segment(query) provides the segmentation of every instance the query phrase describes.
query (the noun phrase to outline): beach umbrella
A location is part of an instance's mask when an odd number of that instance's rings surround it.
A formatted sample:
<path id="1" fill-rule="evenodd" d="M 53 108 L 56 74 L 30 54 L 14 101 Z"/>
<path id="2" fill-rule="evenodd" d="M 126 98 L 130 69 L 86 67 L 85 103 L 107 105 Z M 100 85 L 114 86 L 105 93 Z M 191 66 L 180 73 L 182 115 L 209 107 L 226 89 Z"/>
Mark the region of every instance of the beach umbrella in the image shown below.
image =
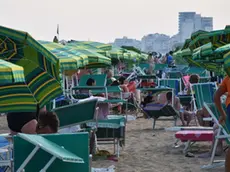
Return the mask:
<path id="1" fill-rule="evenodd" d="M 209 37 L 211 43 L 212 41 L 213 47 L 218 48 L 225 45 L 230 43 L 230 27 L 228 26 L 226 26 L 225 29 L 221 30 L 218 30 L 210 32 Z"/>
<path id="2" fill-rule="evenodd" d="M 9 62 L 0 59 L 0 86 L 7 84 L 11 84 L 16 83 L 25 82 L 24 71 L 23 67 L 19 66 Z"/>
<path id="3" fill-rule="evenodd" d="M 189 43 L 189 47 L 192 51 L 199 47 L 200 47 L 210 42 L 209 35 L 209 33 L 208 32 L 204 32 L 199 34 L 195 37 L 193 37 L 194 39 Z"/>
<path id="4" fill-rule="evenodd" d="M 86 49 L 75 48 L 80 54 L 85 55 L 88 57 L 88 64 L 83 67 L 88 68 L 103 68 L 107 67 L 111 65 L 111 59 L 96 52 L 92 50 Z"/>
<path id="5" fill-rule="evenodd" d="M 188 48 L 181 50 L 181 57 L 191 65 L 194 66 L 198 67 L 202 67 L 202 65 L 194 60 L 193 61 L 192 55 L 192 51 Z"/>
<path id="6" fill-rule="evenodd" d="M 217 59 L 223 59 L 225 54 L 229 52 L 230 50 L 230 44 L 226 44 L 226 45 L 220 47 L 216 49 L 215 48 L 214 55 L 216 58 Z"/>
<path id="7" fill-rule="evenodd" d="M 58 59 L 60 63 L 60 65 L 61 73 L 65 71 L 73 71 L 83 67 L 87 65 L 88 63 L 88 56 L 87 56 L 83 54 L 79 53 L 79 51 L 70 46 L 65 46 L 61 44 L 45 41 L 39 41 L 44 47 L 55 55 Z"/>
<path id="8" fill-rule="evenodd" d="M 193 51 L 193 56 L 192 54 L 193 60 L 207 60 L 212 59 L 213 53 L 213 49 L 212 42 L 211 44 L 210 42 L 206 44 L 200 47 L 199 47 Z"/>
<path id="9" fill-rule="evenodd" d="M 36 111 L 36 102 L 42 107 L 52 100 L 61 95 L 62 91 L 61 86 L 59 80 L 59 62 L 55 55 L 50 52 L 28 34 L 28 33 L 4 27 L 0 26 L 0 59 L 5 60 L 20 66 L 24 68 L 25 82 L 21 85 L 30 91 L 26 93 L 17 88 L 17 86 L 13 87 L 16 89 L 15 94 L 6 94 L 13 92 L 12 86 L 6 86 L 3 90 L 4 90 L 0 97 L 0 106 L 6 110 L 11 108 L 15 110 L 24 111 L 32 110 Z M 31 94 L 33 97 L 34 101 L 30 102 L 29 98 Z M 30 107 L 23 109 L 27 105 L 31 105 Z M 7 99 L 9 103 L 3 101 Z M 3 95 L 5 90 L 6 95 Z M 12 107 L 15 105 L 14 109 Z"/>
<path id="10" fill-rule="evenodd" d="M 75 46 L 73 47 L 81 49 L 87 49 L 92 50 L 96 52 L 105 56 L 109 56 L 109 55 L 108 51 L 112 49 L 112 46 L 108 44 L 104 44 L 95 42 L 79 41 L 72 40 L 70 41 L 65 45 Z"/>

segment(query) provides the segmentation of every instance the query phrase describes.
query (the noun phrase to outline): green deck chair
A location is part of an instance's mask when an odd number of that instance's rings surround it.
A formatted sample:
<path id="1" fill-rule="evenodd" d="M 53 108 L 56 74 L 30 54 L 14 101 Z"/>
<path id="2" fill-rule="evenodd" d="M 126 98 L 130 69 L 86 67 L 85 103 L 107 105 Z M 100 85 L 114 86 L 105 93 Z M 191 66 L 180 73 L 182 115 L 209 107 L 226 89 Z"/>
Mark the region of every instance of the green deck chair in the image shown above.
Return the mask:
<path id="1" fill-rule="evenodd" d="M 52 172 L 63 171 L 68 172 L 79 171 L 90 172 L 89 163 L 89 148 L 88 133 L 78 133 L 76 134 L 60 134 L 38 135 L 19 134 L 13 137 L 14 147 L 14 171 L 21 172 L 24 168 L 26 172 L 27 171 L 32 171 L 36 172 L 40 171 L 45 172 L 45 171 Z"/>
<path id="2" fill-rule="evenodd" d="M 199 82 L 200 83 L 204 83 L 211 82 L 211 78 L 209 77 L 200 77 Z"/>
<path id="3" fill-rule="evenodd" d="M 84 75 L 80 78 L 79 85 L 75 87 L 72 88 L 72 90 L 91 90 L 89 91 L 94 90 L 103 90 L 104 93 L 106 93 L 106 98 L 107 96 L 108 98 L 106 85 L 107 81 L 107 75 L 105 74 L 102 74 L 98 75 Z M 96 82 L 96 86 L 88 86 L 86 85 L 87 81 L 90 77 L 91 78 L 95 80 Z M 79 99 L 86 98 L 88 97 L 82 97 L 82 94 L 78 95 L 74 95 Z"/>
<path id="4" fill-rule="evenodd" d="M 189 68 L 185 71 L 184 72 L 188 75 L 193 74 L 197 74 L 201 77 L 207 77 L 207 71 L 205 69 L 196 67 L 191 67 Z"/>
<path id="5" fill-rule="evenodd" d="M 169 78 L 174 79 L 179 79 L 183 77 L 181 76 L 183 76 L 181 72 L 177 71 L 171 71 L 173 72 L 168 72 L 167 74 Z"/>
<path id="6" fill-rule="evenodd" d="M 93 121 L 96 121 L 97 117 L 96 118 L 96 113 L 97 99 L 92 99 L 94 100 L 88 100 L 81 102 L 69 105 L 63 106 L 52 110 L 57 114 L 60 122 L 60 128 L 64 128 L 77 125 L 77 124 L 81 124 Z"/>
<path id="7" fill-rule="evenodd" d="M 181 79 L 159 79 L 159 86 L 169 87 L 170 88 L 174 89 L 174 93 L 177 95 L 180 91 L 181 93 L 182 88 L 182 84 Z"/>
<path id="8" fill-rule="evenodd" d="M 143 109 L 147 115 L 148 117 L 153 119 L 153 129 L 155 129 L 156 122 L 159 118 L 160 117 L 173 117 L 174 122 L 174 126 L 176 126 L 177 119 L 179 118 L 179 113 L 170 105 L 155 104 L 149 103 L 151 104 L 147 104 Z M 168 119 L 163 119 L 166 120 L 170 120 Z M 163 120 L 162 118 L 161 120 Z"/>
<path id="9" fill-rule="evenodd" d="M 194 111 L 196 111 L 200 109 L 202 109 L 203 105 L 204 102 L 209 103 L 213 103 L 213 97 L 215 92 L 217 88 L 216 84 L 212 82 L 208 82 L 210 83 L 205 83 L 191 84 L 190 89 L 194 91 L 191 92 L 193 92 L 192 97 L 193 95 L 193 101 Z"/>
<path id="10" fill-rule="evenodd" d="M 208 164 L 201 167 L 203 169 L 209 169 L 217 167 L 224 166 L 225 161 L 215 161 L 214 159 L 218 141 L 220 139 L 226 139 L 226 141 L 229 145 L 230 143 L 230 121 L 228 115 L 224 125 L 221 125 L 218 120 L 219 120 L 220 116 L 220 114 L 214 103 L 204 103 L 204 106 L 212 117 L 212 118 L 216 124 L 217 124 L 219 129 L 218 130 L 216 137 L 215 135 L 215 140 L 214 144 L 210 161 Z M 224 110 L 226 111 L 226 105 L 224 104 L 222 104 Z"/>
<path id="11" fill-rule="evenodd" d="M 166 64 L 155 64 L 154 71 L 165 70 L 163 69 L 168 67 L 168 65 Z"/>

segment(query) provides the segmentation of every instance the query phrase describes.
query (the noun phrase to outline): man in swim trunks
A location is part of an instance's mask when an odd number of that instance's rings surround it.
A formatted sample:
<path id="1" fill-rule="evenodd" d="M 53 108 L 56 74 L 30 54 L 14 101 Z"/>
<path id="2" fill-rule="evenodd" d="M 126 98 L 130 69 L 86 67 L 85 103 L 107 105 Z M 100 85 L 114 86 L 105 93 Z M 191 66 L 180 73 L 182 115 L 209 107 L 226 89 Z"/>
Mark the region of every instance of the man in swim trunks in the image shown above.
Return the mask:
<path id="1" fill-rule="evenodd" d="M 221 115 L 219 121 L 220 124 L 222 124 L 227 120 L 227 116 L 228 116 L 228 121 L 230 118 L 230 79 L 227 75 L 222 82 L 220 86 L 216 92 L 214 96 L 214 100 L 215 104 Z M 230 171 L 230 150 L 229 148 L 226 154 L 225 163 L 225 171 L 228 172 Z M 227 113 L 227 115 L 222 106 L 221 101 L 221 96 L 225 94 L 226 93 L 228 93 L 226 101 Z"/>

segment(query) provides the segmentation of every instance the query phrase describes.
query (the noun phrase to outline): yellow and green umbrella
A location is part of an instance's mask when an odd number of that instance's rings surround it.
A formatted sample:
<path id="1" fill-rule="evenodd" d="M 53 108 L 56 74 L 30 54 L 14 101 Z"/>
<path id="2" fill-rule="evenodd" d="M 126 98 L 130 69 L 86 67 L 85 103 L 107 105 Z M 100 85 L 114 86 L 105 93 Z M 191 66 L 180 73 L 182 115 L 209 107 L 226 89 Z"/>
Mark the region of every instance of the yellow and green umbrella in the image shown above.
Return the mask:
<path id="1" fill-rule="evenodd" d="M 55 98 L 61 95 L 62 91 L 61 86 L 59 82 L 59 62 L 56 56 L 49 51 L 38 42 L 29 35 L 28 33 L 8 28 L 0 26 L 0 59 L 5 60 L 20 66 L 24 68 L 25 82 L 17 86 L 13 85 L 8 85 L 1 89 L 0 100 L 0 106 L 2 110 L 7 111 L 36 111 L 36 107 L 38 103 L 42 107 Z"/>
<path id="2" fill-rule="evenodd" d="M 23 67 L 19 66 L 14 64 L 0 59 L 0 86 L 7 84 L 11 84 L 16 83 L 25 82 L 24 71 Z"/>
<path id="3" fill-rule="evenodd" d="M 39 41 L 43 46 L 57 57 L 59 61 L 60 65 L 61 72 L 67 71 L 71 71 L 76 70 L 85 66 L 88 65 L 88 56 L 87 56 L 83 54 L 79 53 L 79 51 L 70 46 L 64 46 L 64 45 L 52 42 L 44 41 Z"/>

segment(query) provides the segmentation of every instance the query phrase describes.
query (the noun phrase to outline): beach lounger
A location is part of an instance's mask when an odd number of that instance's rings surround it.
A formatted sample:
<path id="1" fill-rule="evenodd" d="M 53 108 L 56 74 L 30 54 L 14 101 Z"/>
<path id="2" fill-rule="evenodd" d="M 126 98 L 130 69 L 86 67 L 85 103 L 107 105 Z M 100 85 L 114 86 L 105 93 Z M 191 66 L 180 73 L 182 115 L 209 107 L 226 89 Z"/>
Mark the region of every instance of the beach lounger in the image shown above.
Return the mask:
<path id="1" fill-rule="evenodd" d="M 177 96 L 178 94 L 178 93 L 182 91 L 182 86 L 181 79 L 159 79 L 158 86 L 162 86 L 172 88 L 174 89 L 174 92 Z"/>
<path id="2" fill-rule="evenodd" d="M 62 106 L 58 108 L 53 109 L 53 110 L 57 115 L 59 119 L 60 123 L 60 128 L 64 128 L 77 125 L 80 124 L 86 123 L 90 121 L 96 121 L 97 117 L 96 116 L 97 99 L 93 99 L 91 100 L 86 100 L 76 103 L 70 105 Z"/>
<path id="3" fill-rule="evenodd" d="M 215 91 L 216 91 L 217 87 L 216 83 L 212 82 L 208 82 L 210 83 L 204 83 L 192 84 L 191 83 L 190 88 L 192 91 L 194 111 L 196 111 L 200 109 L 202 109 L 203 105 L 204 102 L 209 103 L 213 103 L 213 99 Z"/>
<path id="4" fill-rule="evenodd" d="M 148 116 L 148 117 L 153 119 L 153 129 L 155 129 L 156 121 L 159 120 L 169 120 L 168 118 L 166 119 L 158 119 L 161 117 L 172 117 L 174 118 L 170 120 L 174 120 L 174 126 L 176 126 L 177 119 L 179 118 L 179 114 L 178 113 L 171 105 L 167 105 L 157 104 L 150 103 L 146 105 L 143 109 L 145 111 Z"/>
<path id="5" fill-rule="evenodd" d="M 228 117 L 227 118 L 224 125 L 221 125 L 218 120 L 219 120 L 220 116 L 220 114 L 218 110 L 215 105 L 216 104 L 211 103 L 211 104 L 204 103 L 204 106 L 212 117 L 214 121 L 217 125 L 218 127 L 218 131 L 216 137 L 215 135 L 215 140 L 214 144 L 210 161 L 208 164 L 201 167 L 203 169 L 209 169 L 217 167 L 224 166 L 224 160 L 222 161 L 216 161 L 214 160 L 217 146 L 218 141 L 221 139 L 226 139 L 226 141 L 229 145 L 230 141 L 230 123 Z M 223 104 L 223 107 L 226 111 L 226 107 L 225 104 Z"/>
<path id="6" fill-rule="evenodd" d="M 100 120 L 99 119 L 97 124 L 95 122 L 91 122 L 87 123 L 87 126 L 91 127 L 95 127 L 97 125 L 97 132 L 96 132 L 98 144 L 113 144 L 114 146 L 114 152 L 119 158 L 120 152 L 119 146 L 123 147 L 125 143 L 125 133 L 126 123 L 126 119 L 124 116 L 116 115 L 109 115 L 108 114 L 107 119 Z"/>
<path id="7" fill-rule="evenodd" d="M 211 130 L 188 130 L 190 129 L 176 132 L 175 137 L 182 142 L 185 142 L 186 144 L 184 150 L 185 155 L 189 150 L 192 145 L 197 142 L 203 142 L 210 141 L 210 143 L 213 139 L 213 131 Z M 177 145 L 177 142 L 174 144 Z"/>
<path id="8" fill-rule="evenodd" d="M 75 134 L 60 134 L 38 135 L 19 134 L 13 137 L 14 147 L 14 172 L 20 172 L 24 169 L 26 171 L 35 171 L 33 172 L 39 171 L 43 172 L 47 171 L 52 172 L 63 171 L 67 172 L 78 171 L 90 172 L 89 163 L 88 133 L 79 133 Z"/>
<path id="9" fill-rule="evenodd" d="M 106 98 L 108 98 L 107 87 L 106 88 L 107 79 L 107 75 L 103 74 L 99 74 L 101 75 L 84 75 L 80 78 L 79 85 L 75 87 L 72 88 L 71 95 L 72 96 L 73 96 L 73 91 L 89 90 L 89 91 L 94 90 L 103 90 L 103 94 L 104 92 L 106 96 Z M 96 82 L 96 86 L 87 86 L 87 81 L 90 77 L 91 78 L 95 80 Z M 77 94 L 75 94 L 76 99 L 78 98 Z M 72 97 L 70 97 L 72 98 L 74 97 Z"/>

